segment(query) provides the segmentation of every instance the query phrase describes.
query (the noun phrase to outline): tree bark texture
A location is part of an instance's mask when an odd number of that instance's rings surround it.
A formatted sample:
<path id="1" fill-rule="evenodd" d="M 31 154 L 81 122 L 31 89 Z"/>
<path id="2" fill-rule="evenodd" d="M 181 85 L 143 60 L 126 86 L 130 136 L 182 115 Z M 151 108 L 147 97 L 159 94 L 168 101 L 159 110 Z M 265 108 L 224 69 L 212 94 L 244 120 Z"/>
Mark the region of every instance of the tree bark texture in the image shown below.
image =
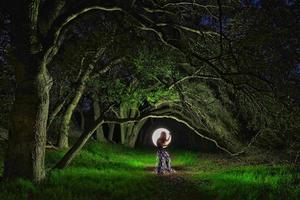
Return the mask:
<path id="1" fill-rule="evenodd" d="M 11 114 L 11 125 L 9 135 L 8 149 L 7 151 L 4 168 L 4 176 L 6 179 L 10 179 L 22 177 L 38 182 L 42 180 L 45 176 L 44 162 L 46 141 L 46 132 L 49 104 L 49 93 L 51 85 L 50 83 L 50 77 L 44 65 L 35 74 L 31 73 L 26 75 L 26 79 L 18 82 L 13 110 Z M 20 71 L 24 67 L 18 67 Z M 33 79 L 28 79 L 29 77 Z"/>
<path id="2" fill-rule="evenodd" d="M 80 78 L 78 87 L 77 88 L 75 92 L 74 96 L 71 101 L 70 104 L 69 103 L 65 112 L 61 123 L 60 132 L 58 136 L 57 144 L 58 148 L 67 148 L 69 147 L 69 143 L 68 141 L 70 125 L 71 119 L 74 112 L 81 98 L 84 93 L 86 86 L 86 81 L 88 80 L 89 76 L 93 69 L 92 65 L 90 65 L 82 75 Z"/>
<path id="3" fill-rule="evenodd" d="M 25 178 L 38 182 L 42 180 L 45 176 L 44 162 L 46 139 L 46 132 L 48 116 L 49 102 L 49 93 L 51 86 L 51 78 L 47 70 L 46 66 L 49 60 L 46 59 L 42 51 L 42 46 L 38 36 L 37 29 L 40 0 L 30 0 L 14 2 L 16 4 L 11 8 L 12 28 L 12 33 L 13 37 L 12 44 L 15 47 L 11 55 L 10 64 L 15 67 L 16 75 L 16 88 L 15 99 L 11 115 L 11 124 L 9 134 L 8 148 L 6 154 L 4 165 L 4 179 Z"/>

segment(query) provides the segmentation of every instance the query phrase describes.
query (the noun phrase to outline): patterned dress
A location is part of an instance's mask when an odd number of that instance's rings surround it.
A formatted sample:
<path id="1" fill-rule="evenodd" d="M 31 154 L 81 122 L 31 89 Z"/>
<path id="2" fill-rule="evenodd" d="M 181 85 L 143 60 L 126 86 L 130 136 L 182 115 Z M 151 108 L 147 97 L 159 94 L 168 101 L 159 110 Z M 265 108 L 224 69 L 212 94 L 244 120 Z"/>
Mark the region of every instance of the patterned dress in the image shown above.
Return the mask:
<path id="1" fill-rule="evenodd" d="M 158 147 L 157 154 L 157 162 L 156 173 L 158 174 L 162 174 L 171 173 L 175 171 L 171 168 L 171 161 L 170 157 L 168 153 L 164 148 L 160 147 Z"/>

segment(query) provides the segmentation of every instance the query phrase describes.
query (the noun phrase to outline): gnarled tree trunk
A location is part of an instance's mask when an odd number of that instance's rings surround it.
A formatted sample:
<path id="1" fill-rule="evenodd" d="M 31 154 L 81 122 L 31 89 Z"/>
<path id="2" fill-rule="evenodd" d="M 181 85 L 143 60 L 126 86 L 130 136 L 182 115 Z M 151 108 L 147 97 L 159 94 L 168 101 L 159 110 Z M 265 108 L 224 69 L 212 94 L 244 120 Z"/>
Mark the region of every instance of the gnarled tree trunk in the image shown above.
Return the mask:
<path id="1" fill-rule="evenodd" d="M 49 93 L 51 86 L 51 78 L 47 70 L 46 66 L 49 61 L 45 55 L 43 50 L 38 32 L 38 21 L 40 1 L 36 0 L 30 0 L 26 1 L 11 1 L 6 4 L 10 8 L 12 23 L 12 38 L 13 52 L 10 60 L 10 64 L 15 67 L 16 75 L 16 89 L 14 105 L 11 114 L 11 121 L 9 135 L 8 147 L 4 164 L 4 179 L 25 178 L 38 182 L 42 180 L 45 176 L 44 159 L 45 155 L 46 135 L 47 122 L 48 118 L 49 100 Z"/>
<path id="2" fill-rule="evenodd" d="M 49 104 L 49 93 L 51 86 L 51 79 L 46 68 L 45 63 L 36 61 L 37 66 L 30 67 L 29 64 L 18 63 L 16 70 L 20 73 L 17 77 L 17 84 L 16 95 L 13 109 L 11 115 L 11 125 L 9 133 L 9 138 L 8 147 L 4 167 L 4 177 L 8 179 L 23 177 L 38 182 L 42 180 L 45 176 L 44 161 L 46 141 L 46 132 Z"/>

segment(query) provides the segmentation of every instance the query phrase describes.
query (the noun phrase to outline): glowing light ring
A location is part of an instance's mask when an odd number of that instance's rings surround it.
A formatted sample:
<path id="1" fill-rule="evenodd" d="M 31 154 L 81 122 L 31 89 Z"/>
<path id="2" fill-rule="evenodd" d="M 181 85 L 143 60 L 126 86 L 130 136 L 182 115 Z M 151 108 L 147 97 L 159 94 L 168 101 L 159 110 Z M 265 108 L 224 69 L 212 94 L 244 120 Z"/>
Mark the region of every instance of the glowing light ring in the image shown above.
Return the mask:
<path id="1" fill-rule="evenodd" d="M 160 138 L 161 134 L 163 131 L 166 132 L 167 136 L 167 139 L 170 135 L 170 142 L 169 140 L 168 144 L 170 143 L 172 138 L 171 137 L 170 131 L 167 129 L 163 128 L 159 128 L 155 130 L 152 135 L 152 140 L 154 145 L 157 146 L 157 140 Z"/>

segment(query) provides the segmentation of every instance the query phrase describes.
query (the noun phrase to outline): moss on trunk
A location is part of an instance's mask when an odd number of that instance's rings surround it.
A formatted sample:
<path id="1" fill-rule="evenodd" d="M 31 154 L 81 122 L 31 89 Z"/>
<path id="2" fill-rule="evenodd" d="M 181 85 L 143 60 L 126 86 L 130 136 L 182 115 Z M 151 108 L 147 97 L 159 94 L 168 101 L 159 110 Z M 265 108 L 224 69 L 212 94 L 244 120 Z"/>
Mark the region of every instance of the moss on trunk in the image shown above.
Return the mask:
<path id="1" fill-rule="evenodd" d="M 16 95 L 13 109 L 11 115 L 11 125 L 9 135 L 8 149 L 7 152 L 4 167 L 4 177 L 7 179 L 19 178 L 20 177 L 27 178 L 36 182 L 43 180 L 45 173 L 44 163 L 46 139 L 46 130 L 48 117 L 49 101 L 49 93 L 51 86 L 50 82 L 51 78 L 49 75 L 44 63 L 42 63 L 41 67 L 37 67 L 39 70 L 27 72 L 23 70 L 28 66 L 16 66 L 16 70 L 20 70 L 21 76 L 17 77 L 17 84 Z"/>

